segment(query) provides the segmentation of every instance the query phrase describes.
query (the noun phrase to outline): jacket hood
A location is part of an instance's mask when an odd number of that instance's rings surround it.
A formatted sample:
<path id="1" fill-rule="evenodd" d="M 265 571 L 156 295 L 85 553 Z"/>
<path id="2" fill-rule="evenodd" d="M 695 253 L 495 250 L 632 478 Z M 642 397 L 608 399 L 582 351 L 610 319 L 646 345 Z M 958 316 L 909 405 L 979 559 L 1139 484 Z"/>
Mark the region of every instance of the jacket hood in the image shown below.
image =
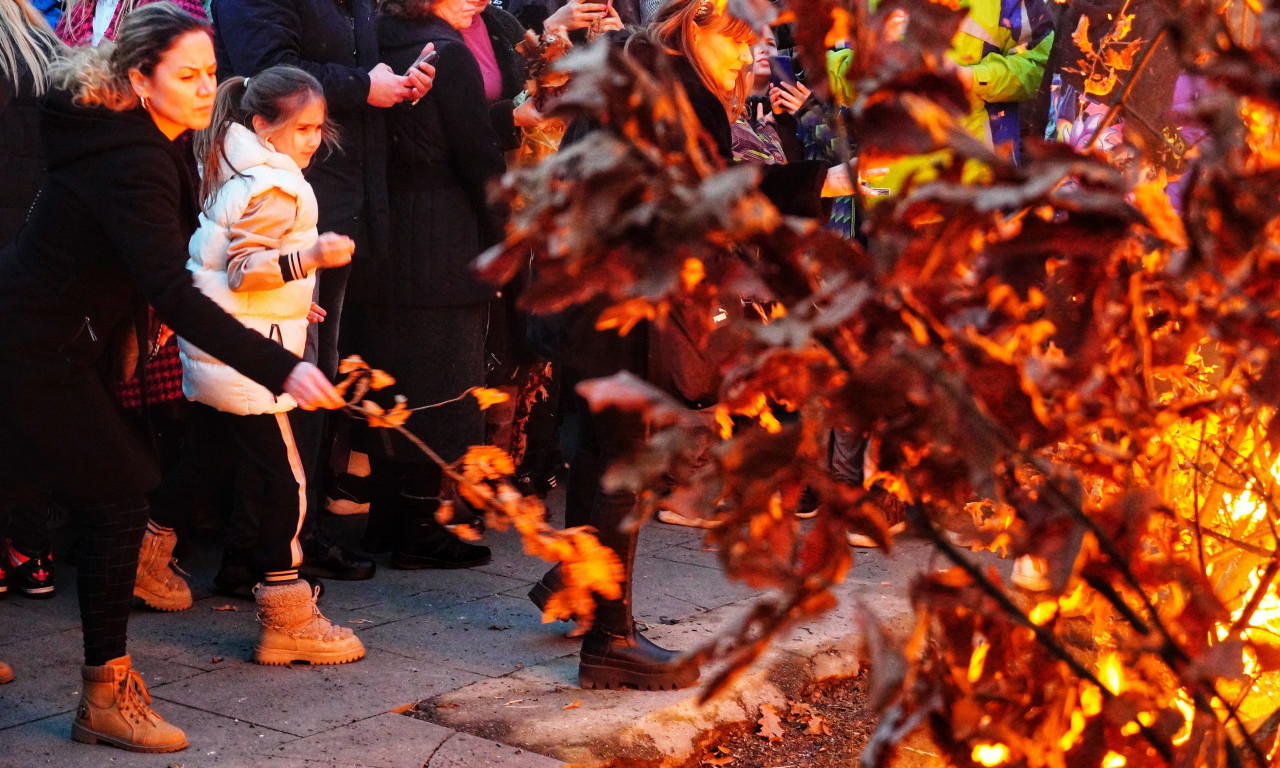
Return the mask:
<path id="1" fill-rule="evenodd" d="M 253 168 L 263 166 L 291 172 L 301 175 L 301 171 L 293 160 L 284 154 L 266 147 L 254 132 L 237 122 L 228 128 L 223 145 L 227 163 L 222 164 L 219 183 L 224 183 L 234 176 L 247 172 Z"/>
<path id="2" fill-rule="evenodd" d="M 41 98 L 41 141 L 49 169 L 53 170 L 89 157 L 98 156 L 123 147 L 150 144 L 177 153 L 175 146 L 159 129 L 146 111 L 139 107 L 126 111 L 118 112 L 99 106 L 83 106 L 75 104 L 71 92 L 63 90 L 51 90 Z"/>

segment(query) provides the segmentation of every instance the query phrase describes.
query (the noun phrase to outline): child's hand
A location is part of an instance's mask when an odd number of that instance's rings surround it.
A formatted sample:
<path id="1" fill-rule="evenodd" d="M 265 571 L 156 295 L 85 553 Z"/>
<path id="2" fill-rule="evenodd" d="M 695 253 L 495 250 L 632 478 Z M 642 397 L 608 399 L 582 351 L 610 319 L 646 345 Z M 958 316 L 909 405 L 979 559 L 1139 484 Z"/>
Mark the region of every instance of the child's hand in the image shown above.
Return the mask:
<path id="1" fill-rule="evenodd" d="M 317 304 L 312 302 L 307 317 L 308 323 L 323 323 L 327 315 L 327 312 Z"/>
<path id="2" fill-rule="evenodd" d="M 354 241 L 349 237 L 331 232 L 327 232 L 320 235 L 316 242 L 300 254 L 303 268 L 308 273 L 316 269 L 341 267 L 350 263 L 355 247 Z"/>

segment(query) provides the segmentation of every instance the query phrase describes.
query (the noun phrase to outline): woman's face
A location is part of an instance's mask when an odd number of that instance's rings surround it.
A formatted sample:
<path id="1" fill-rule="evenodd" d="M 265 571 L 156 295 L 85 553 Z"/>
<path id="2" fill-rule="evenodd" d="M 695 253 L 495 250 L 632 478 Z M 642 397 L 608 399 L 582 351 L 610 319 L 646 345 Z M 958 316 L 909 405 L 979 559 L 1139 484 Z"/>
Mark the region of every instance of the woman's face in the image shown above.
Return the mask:
<path id="1" fill-rule="evenodd" d="M 433 13 L 454 28 L 460 30 L 469 28 L 472 24 L 476 15 L 480 13 L 488 3 L 489 0 L 438 0 L 433 7 Z"/>
<path id="2" fill-rule="evenodd" d="M 753 57 L 752 72 L 757 85 L 763 82 L 767 83 L 771 77 L 769 58 L 777 55 L 778 51 L 775 38 L 771 32 L 765 32 L 758 39 L 752 50 Z"/>
<path id="3" fill-rule="evenodd" d="M 723 34 L 724 22 L 722 21 L 706 28 L 695 27 L 692 39 L 692 53 L 698 60 L 701 67 L 717 84 L 726 93 L 732 92 L 736 86 L 740 74 L 752 61 L 752 45 L 755 40 L 744 40 Z"/>
<path id="4" fill-rule="evenodd" d="M 302 169 L 306 168 L 323 141 L 323 130 L 326 119 L 326 104 L 323 98 L 312 96 L 285 124 L 273 131 L 268 131 L 267 121 L 258 115 L 253 118 L 254 128 L 259 137 L 268 141 L 275 150 L 289 157 Z"/>
<path id="5" fill-rule="evenodd" d="M 164 52 L 150 76 L 144 75 L 137 69 L 129 71 L 129 78 L 136 94 L 145 101 L 146 108 L 160 130 L 171 140 L 187 130 L 200 130 L 208 127 L 211 120 L 217 85 L 216 76 L 216 62 L 211 37 L 204 30 L 194 30 L 178 38 L 170 48 Z"/>

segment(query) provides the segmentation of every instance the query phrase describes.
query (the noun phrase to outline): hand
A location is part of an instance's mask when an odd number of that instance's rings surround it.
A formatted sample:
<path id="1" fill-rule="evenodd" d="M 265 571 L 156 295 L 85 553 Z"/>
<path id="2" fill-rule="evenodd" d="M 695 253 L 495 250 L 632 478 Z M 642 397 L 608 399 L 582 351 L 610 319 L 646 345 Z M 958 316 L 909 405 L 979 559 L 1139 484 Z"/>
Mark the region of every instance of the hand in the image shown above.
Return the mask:
<path id="1" fill-rule="evenodd" d="M 327 315 L 326 311 L 316 303 L 312 302 L 307 317 L 308 323 L 323 323 Z"/>
<path id="2" fill-rule="evenodd" d="M 599 20 L 596 27 L 597 34 L 601 34 L 612 31 L 618 31 L 623 30 L 625 26 L 616 9 L 611 3 L 607 7 L 607 15 Z"/>
<path id="3" fill-rule="evenodd" d="M 966 66 L 957 66 L 955 74 L 967 92 L 973 90 L 974 80 L 974 74 L 972 69 Z"/>
<path id="4" fill-rule="evenodd" d="M 334 409 L 343 407 L 344 401 L 327 377 L 313 364 L 303 361 L 295 366 L 284 383 L 284 389 L 287 394 L 291 395 L 303 410 Z"/>
<path id="5" fill-rule="evenodd" d="M 350 263 L 355 247 L 354 241 L 349 237 L 331 232 L 327 232 L 320 235 L 315 243 L 300 253 L 300 259 L 303 270 L 309 273 L 316 269 L 341 267 Z"/>
<path id="6" fill-rule="evenodd" d="M 367 103 L 372 106 L 382 108 L 394 106 L 404 100 L 413 96 L 414 91 L 409 79 L 396 74 L 386 63 L 379 63 L 369 73 L 370 85 Z"/>
<path id="7" fill-rule="evenodd" d="M 541 124 L 546 118 L 536 107 L 533 100 L 531 99 L 524 102 L 513 111 L 513 119 L 515 126 L 523 128 L 534 128 Z"/>
<path id="8" fill-rule="evenodd" d="M 785 112 L 794 115 L 800 110 L 811 95 L 811 90 L 801 83 L 791 83 L 781 82 L 770 87 L 769 95 L 772 108 L 775 113 L 781 113 Z"/>
<path id="9" fill-rule="evenodd" d="M 607 5 L 603 3 L 587 2 L 579 0 L 572 0 L 564 5 L 544 21 L 543 30 L 562 28 L 569 31 L 586 28 L 607 16 Z"/>
<path id="10" fill-rule="evenodd" d="M 407 99 L 415 103 L 424 96 L 431 89 L 436 71 L 433 63 L 421 62 L 407 73 L 406 78 L 413 92 Z M 434 50 L 434 43 L 429 43 L 420 51 L 420 56 L 424 55 L 430 51 Z"/>
<path id="11" fill-rule="evenodd" d="M 842 164 L 828 168 L 821 194 L 822 197 L 831 197 L 846 196 L 854 194 L 854 188 L 846 165 Z"/>
<path id="12" fill-rule="evenodd" d="M 756 113 L 754 116 L 754 122 L 758 125 L 766 123 L 772 123 L 774 120 L 773 112 L 765 108 L 763 101 L 755 101 L 755 107 Z"/>

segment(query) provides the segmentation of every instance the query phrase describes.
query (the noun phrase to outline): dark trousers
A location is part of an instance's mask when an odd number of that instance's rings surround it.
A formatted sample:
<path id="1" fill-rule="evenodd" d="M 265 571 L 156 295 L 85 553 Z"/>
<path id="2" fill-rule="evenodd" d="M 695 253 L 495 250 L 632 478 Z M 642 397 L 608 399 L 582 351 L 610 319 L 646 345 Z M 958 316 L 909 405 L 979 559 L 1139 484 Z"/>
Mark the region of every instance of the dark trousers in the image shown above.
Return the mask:
<path id="1" fill-rule="evenodd" d="M 77 574 L 77 581 L 86 665 L 100 666 L 127 653 L 127 627 L 140 547 L 149 512 L 147 498 L 140 496 L 109 500 L 65 500 L 81 530 L 82 542 Z"/>
<path id="2" fill-rule="evenodd" d="M 251 554 L 253 564 L 264 573 L 287 571 L 302 564 L 302 551 L 299 539 L 309 506 L 307 475 L 294 433 L 295 425 L 300 408 L 284 413 L 241 416 L 220 413 L 237 456 L 236 499 L 230 524 L 230 549 Z"/>

